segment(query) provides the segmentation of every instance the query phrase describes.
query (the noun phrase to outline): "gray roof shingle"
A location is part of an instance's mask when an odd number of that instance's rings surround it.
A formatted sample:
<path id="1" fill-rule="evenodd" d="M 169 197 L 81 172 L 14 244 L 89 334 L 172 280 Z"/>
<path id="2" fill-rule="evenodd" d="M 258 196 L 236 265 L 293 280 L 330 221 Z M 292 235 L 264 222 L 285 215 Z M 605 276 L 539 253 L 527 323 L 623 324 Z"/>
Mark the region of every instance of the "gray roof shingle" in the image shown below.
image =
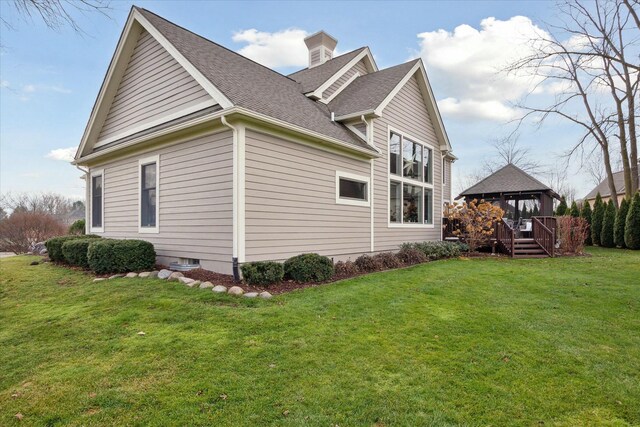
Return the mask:
<path id="1" fill-rule="evenodd" d="M 296 81 L 301 84 L 303 93 L 313 92 L 331 77 L 363 51 L 367 47 L 362 47 L 353 51 L 337 56 L 321 65 L 311 68 L 306 68 L 288 75 L 288 77 Z"/>
<path id="2" fill-rule="evenodd" d="M 417 59 L 406 63 L 395 66 L 373 73 L 367 74 L 356 79 L 333 99 L 328 105 L 330 110 L 334 112 L 336 116 L 340 116 L 372 110 L 378 107 L 419 60 Z"/>
<path id="3" fill-rule="evenodd" d="M 551 188 L 539 181 L 516 166 L 512 164 L 508 164 L 464 191 L 459 196 L 502 193 L 543 191 L 553 191 Z"/>
<path id="4" fill-rule="evenodd" d="M 585 197 L 585 199 L 594 199 L 599 191 L 601 197 L 609 197 L 610 195 L 609 182 L 607 177 L 604 180 L 588 193 Z M 624 175 L 623 171 L 613 173 L 614 185 L 618 194 L 624 194 L 626 188 L 624 180 Z"/>
<path id="5" fill-rule="evenodd" d="M 330 113 L 326 105 L 312 100 L 304 95 L 298 82 L 274 71 L 166 20 L 144 9 L 136 9 L 197 69 L 235 105 L 292 124 L 373 152 L 374 149 L 340 123 L 331 121 Z"/>

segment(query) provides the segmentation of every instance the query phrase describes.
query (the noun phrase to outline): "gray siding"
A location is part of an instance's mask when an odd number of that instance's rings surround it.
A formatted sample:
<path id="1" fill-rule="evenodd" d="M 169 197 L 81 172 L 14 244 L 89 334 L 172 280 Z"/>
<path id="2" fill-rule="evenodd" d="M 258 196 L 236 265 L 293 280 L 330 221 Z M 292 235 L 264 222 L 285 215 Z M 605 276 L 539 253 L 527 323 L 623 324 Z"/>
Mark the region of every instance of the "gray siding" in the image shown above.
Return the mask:
<path id="1" fill-rule="evenodd" d="M 450 160 L 445 160 L 445 171 L 444 171 L 446 179 L 444 185 L 443 197 L 443 201 L 447 201 L 452 202 L 453 195 L 451 194 L 452 176 L 452 170 L 453 164 Z"/>
<path id="2" fill-rule="evenodd" d="M 211 97 L 181 65 L 147 32 L 143 31 L 140 36 L 100 133 L 98 143 L 114 136 L 125 135 L 158 120 L 207 101 L 213 102 Z"/>
<path id="3" fill-rule="evenodd" d="M 382 157 L 375 160 L 375 183 L 374 187 L 375 217 L 375 234 L 374 239 L 376 251 L 391 250 L 397 250 L 401 243 L 409 241 L 441 240 L 442 190 L 442 171 L 441 154 L 431 119 L 425 105 L 416 77 L 412 77 L 385 109 L 382 117 L 374 120 L 374 142 L 377 148 L 383 151 Z M 425 143 L 432 145 L 434 158 L 434 172 L 433 176 L 434 188 L 434 228 L 396 228 L 388 226 L 388 205 L 389 189 L 388 166 L 388 126 L 407 133 Z"/>
<path id="4" fill-rule="evenodd" d="M 246 208 L 246 262 L 266 259 L 281 260 L 300 253 L 315 252 L 329 256 L 367 252 L 370 248 L 370 207 L 336 204 L 336 170 L 370 177 L 370 161 L 353 159 L 253 131 L 246 130 L 246 171 L 245 176 Z"/>
<path id="5" fill-rule="evenodd" d="M 323 99 L 327 99 L 335 92 L 340 88 L 353 76 L 358 73 L 361 76 L 367 74 L 368 72 L 364 61 L 360 61 L 348 70 L 335 82 L 328 88 L 324 91 L 322 95 Z"/>
<path id="6" fill-rule="evenodd" d="M 91 169 L 104 169 L 104 237 L 144 239 L 153 243 L 162 262 L 180 257 L 200 259 L 203 267 L 227 273 L 231 273 L 232 239 L 232 135 L 230 131 L 207 136 L 93 167 Z M 139 233 L 138 224 L 138 188 L 139 184 L 138 160 L 157 154 L 160 156 L 159 209 L 159 234 Z"/>

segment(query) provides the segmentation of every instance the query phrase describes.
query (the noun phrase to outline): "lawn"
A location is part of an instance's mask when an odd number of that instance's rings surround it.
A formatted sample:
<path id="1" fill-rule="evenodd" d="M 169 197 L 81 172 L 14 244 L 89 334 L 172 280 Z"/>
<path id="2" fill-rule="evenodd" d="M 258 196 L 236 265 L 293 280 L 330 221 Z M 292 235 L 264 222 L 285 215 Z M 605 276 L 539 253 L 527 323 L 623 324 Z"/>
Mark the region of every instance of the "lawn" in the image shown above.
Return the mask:
<path id="1" fill-rule="evenodd" d="M 448 260 L 363 277 L 285 294 L 266 301 L 237 298 L 150 279 L 122 279 L 93 283 L 90 276 L 48 264 L 29 266 L 34 257 L 18 257 L 0 260 L 0 425 L 311 425 L 315 426 L 478 425 L 640 425 L 640 252 L 591 249 L 592 257 L 524 260 L 496 259 Z"/>

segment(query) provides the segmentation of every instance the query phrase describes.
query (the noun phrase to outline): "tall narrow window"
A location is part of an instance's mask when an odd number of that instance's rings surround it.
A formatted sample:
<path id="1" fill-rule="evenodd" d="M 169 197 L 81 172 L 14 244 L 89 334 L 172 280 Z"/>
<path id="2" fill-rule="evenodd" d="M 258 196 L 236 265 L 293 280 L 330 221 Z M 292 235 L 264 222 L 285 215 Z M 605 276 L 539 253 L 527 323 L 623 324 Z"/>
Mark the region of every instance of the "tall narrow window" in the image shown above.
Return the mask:
<path id="1" fill-rule="evenodd" d="M 422 171 L 422 165 L 423 161 L 422 156 L 422 146 L 403 137 L 403 176 L 421 181 Z"/>
<path id="2" fill-rule="evenodd" d="M 433 224 L 433 190 L 431 189 L 425 188 L 424 201 L 424 222 L 427 224 Z"/>
<path id="3" fill-rule="evenodd" d="M 402 175 L 401 168 L 401 138 L 399 135 L 392 132 L 390 136 L 389 157 L 389 161 L 390 173 L 394 175 Z"/>
<path id="4" fill-rule="evenodd" d="M 425 147 L 424 152 L 424 181 L 429 184 L 433 183 L 433 153 L 431 149 Z"/>
<path id="5" fill-rule="evenodd" d="M 91 175 L 91 231 L 100 231 L 103 226 L 103 173 Z"/>
<path id="6" fill-rule="evenodd" d="M 403 206 L 404 208 L 403 223 L 423 223 L 423 217 L 422 204 L 423 206 L 422 195 L 423 191 L 422 187 L 405 184 L 403 186 Z"/>
<path id="7" fill-rule="evenodd" d="M 140 223 L 139 232 L 158 232 L 158 184 L 159 180 L 158 171 L 158 156 L 140 161 Z"/>
<path id="8" fill-rule="evenodd" d="M 390 208 L 389 217 L 390 222 L 395 223 L 402 223 L 402 184 L 398 182 L 391 181 L 390 183 L 389 198 L 390 196 L 389 203 Z"/>

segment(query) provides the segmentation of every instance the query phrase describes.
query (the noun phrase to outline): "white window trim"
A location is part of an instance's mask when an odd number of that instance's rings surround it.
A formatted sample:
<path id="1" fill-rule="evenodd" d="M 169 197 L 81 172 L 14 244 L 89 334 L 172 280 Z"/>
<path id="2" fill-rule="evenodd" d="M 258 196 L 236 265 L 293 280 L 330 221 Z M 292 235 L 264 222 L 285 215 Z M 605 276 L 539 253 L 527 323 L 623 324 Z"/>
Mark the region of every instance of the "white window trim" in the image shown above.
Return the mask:
<path id="1" fill-rule="evenodd" d="M 336 171 L 336 177 L 335 181 L 336 191 L 336 204 L 370 207 L 371 205 L 371 182 L 369 177 L 340 171 Z M 367 201 L 344 198 L 341 199 L 339 189 L 340 178 L 343 178 L 356 181 L 362 182 L 366 184 L 366 193 Z"/>
<path id="2" fill-rule="evenodd" d="M 435 202 L 436 196 L 434 184 L 435 180 L 435 171 L 431 170 L 432 176 L 432 183 L 422 182 L 402 176 L 391 174 L 389 158 L 390 156 L 390 133 L 392 132 L 402 136 L 403 139 L 406 138 L 425 147 L 431 149 L 432 155 L 432 169 L 436 168 L 433 160 L 436 150 L 434 145 L 425 142 L 405 132 L 391 126 L 387 126 L 386 142 L 387 148 L 387 211 L 386 213 L 388 228 L 411 228 L 430 229 L 435 228 Z M 390 185 L 391 181 L 422 187 L 423 189 L 423 205 L 424 203 L 424 189 L 428 189 L 432 190 L 431 206 L 432 220 L 432 224 L 420 223 L 397 223 L 391 222 L 389 217 L 390 207 Z M 402 146 L 399 154 L 402 156 Z M 402 191 L 402 197 L 404 197 L 404 191 Z M 424 205 L 423 207 L 423 217 L 424 215 Z M 404 207 L 404 200 L 402 204 Z"/>
<path id="3" fill-rule="evenodd" d="M 90 216 L 89 221 L 89 231 L 92 233 L 103 233 L 105 224 L 104 210 L 105 206 L 105 176 L 104 169 L 98 169 L 96 170 L 91 170 L 90 174 L 89 185 L 89 208 L 90 206 L 89 213 Z M 101 211 L 101 227 L 93 227 L 93 178 L 97 176 L 102 176 L 102 190 L 101 198 L 102 202 Z"/>
<path id="4" fill-rule="evenodd" d="M 159 215 L 160 195 L 160 188 L 159 184 L 160 178 L 160 159 L 159 154 L 145 158 L 139 159 L 138 166 L 138 233 L 159 233 L 159 225 L 160 219 Z M 156 217 L 155 215 L 156 221 L 155 227 L 143 227 L 141 224 L 141 207 L 142 185 L 142 167 L 156 162 Z"/>

